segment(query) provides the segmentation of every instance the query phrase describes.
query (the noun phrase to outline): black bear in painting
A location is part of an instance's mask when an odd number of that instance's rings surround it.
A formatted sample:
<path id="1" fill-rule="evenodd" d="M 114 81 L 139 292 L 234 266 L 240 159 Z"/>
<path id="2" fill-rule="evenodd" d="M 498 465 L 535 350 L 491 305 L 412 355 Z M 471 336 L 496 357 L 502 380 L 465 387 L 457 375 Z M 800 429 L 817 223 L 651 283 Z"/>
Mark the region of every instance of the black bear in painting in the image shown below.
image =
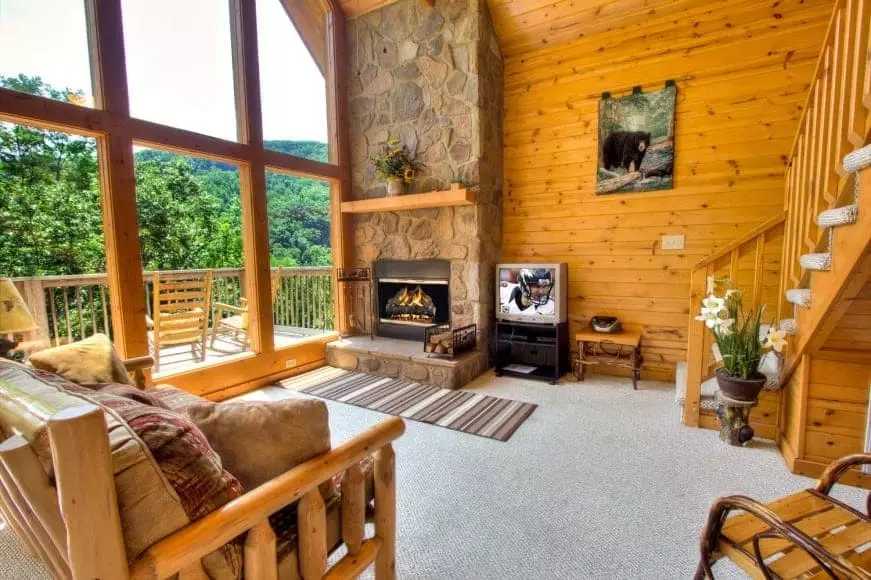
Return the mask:
<path id="1" fill-rule="evenodd" d="M 643 159 L 650 144 L 651 134 L 647 132 L 614 131 L 607 136 L 602 147 L 604 169 L 609 170 L 613 168 L 622 168 L 628 171 L 639 171 Z"/>

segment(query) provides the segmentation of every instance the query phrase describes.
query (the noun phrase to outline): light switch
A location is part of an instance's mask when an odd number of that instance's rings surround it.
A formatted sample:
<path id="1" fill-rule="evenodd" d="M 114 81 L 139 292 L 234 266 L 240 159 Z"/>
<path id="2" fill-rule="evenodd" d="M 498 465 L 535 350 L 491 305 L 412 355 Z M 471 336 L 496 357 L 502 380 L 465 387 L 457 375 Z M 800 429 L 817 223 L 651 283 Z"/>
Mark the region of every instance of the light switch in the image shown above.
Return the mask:
<path id="1" fill-rule="evenodd" d="M 675 235 L 662 235 L 662 250 L 683 250 L 685 247 L 685 238 L 684 234 L 679 234 Z"/>

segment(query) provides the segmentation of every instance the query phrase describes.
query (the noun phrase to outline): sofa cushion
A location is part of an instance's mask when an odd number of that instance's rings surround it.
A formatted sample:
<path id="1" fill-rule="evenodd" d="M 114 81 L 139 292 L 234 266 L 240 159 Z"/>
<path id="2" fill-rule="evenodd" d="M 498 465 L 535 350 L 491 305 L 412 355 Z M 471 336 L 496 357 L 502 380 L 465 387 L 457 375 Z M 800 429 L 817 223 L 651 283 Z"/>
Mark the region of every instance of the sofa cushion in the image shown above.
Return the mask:
<path id="1" fill-rule="evenodd" d="M 211 445 L 220 456 L 226 469 L 236 476 L 246 490 L 252 489 L 317 455 L 327 452 L 330 448 L 330 436 L 327 407 L 324 402 L 314 399 L 295 398 L 268 402 L 204 403 L 189 406 L 186 411 L 187 416 L 205 435 Z"/>
<path id="2" fill-rule="evenodd" d="M 145 405 L 130 399 L 76 385 L 56 375 L 35 369 L 15 367 L 0 362 L 0 419 L 30 442 L 44 463 L 50 468 L 51 460 L 46 423 L 58 411 L 91 403 L 103 408 L 106 417 L 121 521 L 128 560 L 132 561 L 155 542 L 214 510 L 243 493 L 239 482 L 222 467 L 220 459 L 197 428 L 182 415 L 169 410 Z M 237 542 L 225 546 L 203 559 L 204 567 L 212 578 L 238 578 L 242 568 L 241 545 Z"/>
<path id="3" fill-rule="evenodd" d="M 208 400 L 173 386 L 164 384 L 161 384 L 147 390 L 151 395 L 158 399 L 165 405 L 176 412 L 183 413 L 192 405 L 207 403 Z"/>
<path id="4" fill-rule="evenodd" d="M 134 385 L 112 343 L 105 334 L 96 334 L 86 339 L 69 344 L 55 347 L 32 353 L 28 359 L 30 364 L 35 368 L 57 374 L 68 380 L 78 384 L 107 383 L 117 383 Z"/>
<path id="5" fill-rule="evenodd" d="M 150 389 L 141 389 L 127 384 L 109 383 L 111 384 L 93 385 L 87 385 L 88 387 L 93 388 L 101 393 L 114 395 L 126 398 L 143 404 L 169 410 L 173 410 L 165 402 Z"/>

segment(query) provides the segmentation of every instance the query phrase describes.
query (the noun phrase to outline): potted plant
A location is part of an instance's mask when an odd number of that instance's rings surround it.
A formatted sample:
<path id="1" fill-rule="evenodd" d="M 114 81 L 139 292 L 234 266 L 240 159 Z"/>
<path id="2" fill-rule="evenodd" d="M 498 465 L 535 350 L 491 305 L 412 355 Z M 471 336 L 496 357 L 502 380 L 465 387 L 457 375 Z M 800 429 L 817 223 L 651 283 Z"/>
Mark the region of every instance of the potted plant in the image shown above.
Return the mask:
<path id="1" fill-rule="evenodd" d="M 404 184 L 411 183 L 416 179 L 418 170 L 422 169 L 422 165 L 415 162 L 406 149 L 395 139 L 389 139 L 382 154 L 373 156 L 370 160 L 376 170 L 378 176 L 387 181 L 387 196 L 400 195 L 404 190 Z"/>
<path id="2" fill-rule="evenodd" d="M 759 337 L 764 311 L 764 305 L 757 310 L 751 309 L 745 311 L 742 304 L 742 294 L 738 289 L 728 288 L 722 296 L 717 296 L 717 288 L 722 285 L 712 280 L 709 284 L 709 294 L 702 302 L 701 312 L 695 320 L 703 321 L 712 332 L 724 366 L 717 370 L 717 379 L 721 392 L 730 398 L 742 401 L 755 401 L 767 378 L 758 369 L 764 353 L 771 349 L 781 353 L 786 343 L 785 332 L 776 329 L 772 326 L 765 337 Z"/>

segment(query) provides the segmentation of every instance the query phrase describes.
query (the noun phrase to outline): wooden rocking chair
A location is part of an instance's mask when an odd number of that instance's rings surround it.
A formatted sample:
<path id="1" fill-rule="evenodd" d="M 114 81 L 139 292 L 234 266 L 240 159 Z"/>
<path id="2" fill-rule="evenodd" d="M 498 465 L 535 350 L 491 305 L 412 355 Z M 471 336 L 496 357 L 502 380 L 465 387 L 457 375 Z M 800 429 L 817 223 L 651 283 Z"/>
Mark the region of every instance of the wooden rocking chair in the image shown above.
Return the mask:
<path id="1" fill-rule="evenodd" d="M 871 549 L 865 549 L 871 540 L 871 518 L 829 496 L 832 487 L 851 467 L 871 463 L 871 454 L 857 454 L 847 456 L 829 465 L 813 489 L 808 489 L 765 505 L 745 496 L 721 497 L 714 502 L 701 538 L 701 557 L 695 579 L 714 578 L 711 566 L 718 558 L 727 557 L 754 578 L 842 578 L 871 579 Z M 739 515 L 727 518 L 731 510 L 744 511 Z M 866 507 L 866 513 L 871 507 L 870 502 Z"/>
<path id="2" fill-rule="evenodd" d="M 241 297 L 239 306 L 218 302 L 214 303 L 216 308 L 211 336 L 210 347 L 213 348 L 219 331 L 225 331 L 232 334 L 235 341 L 241 344 L 246 349 L 249 343 L 248 328 L 249 321 L 248 310 L 248 298 Z M 283 274 L 283 270 L 279 267 L 271 272 L 271 300 L 274 305 L 280 286 Z M 230 316 L 224 317 L 225 313 L 230 313 Z M 244 338 L 239 339 L 242 334 Z"/>
<path id="3" fill-rule="evenodd" d="M 200 361 L 205 360 L 213 272 L 208 270 L 203 274 L 191 274 L 184 277 L 174 277 L 170 279 L 162 279 L 163 275 L 157 272 L 153 273 L 153 298 L 152 317 L 146 317 L 147 325 L 152 329 L 151 336 L 153 348 L 155 370 L 159 369 L 161 348 L 174 345 L 191 344 L 192 353 L 198 345 L 200 352 Z"/>

